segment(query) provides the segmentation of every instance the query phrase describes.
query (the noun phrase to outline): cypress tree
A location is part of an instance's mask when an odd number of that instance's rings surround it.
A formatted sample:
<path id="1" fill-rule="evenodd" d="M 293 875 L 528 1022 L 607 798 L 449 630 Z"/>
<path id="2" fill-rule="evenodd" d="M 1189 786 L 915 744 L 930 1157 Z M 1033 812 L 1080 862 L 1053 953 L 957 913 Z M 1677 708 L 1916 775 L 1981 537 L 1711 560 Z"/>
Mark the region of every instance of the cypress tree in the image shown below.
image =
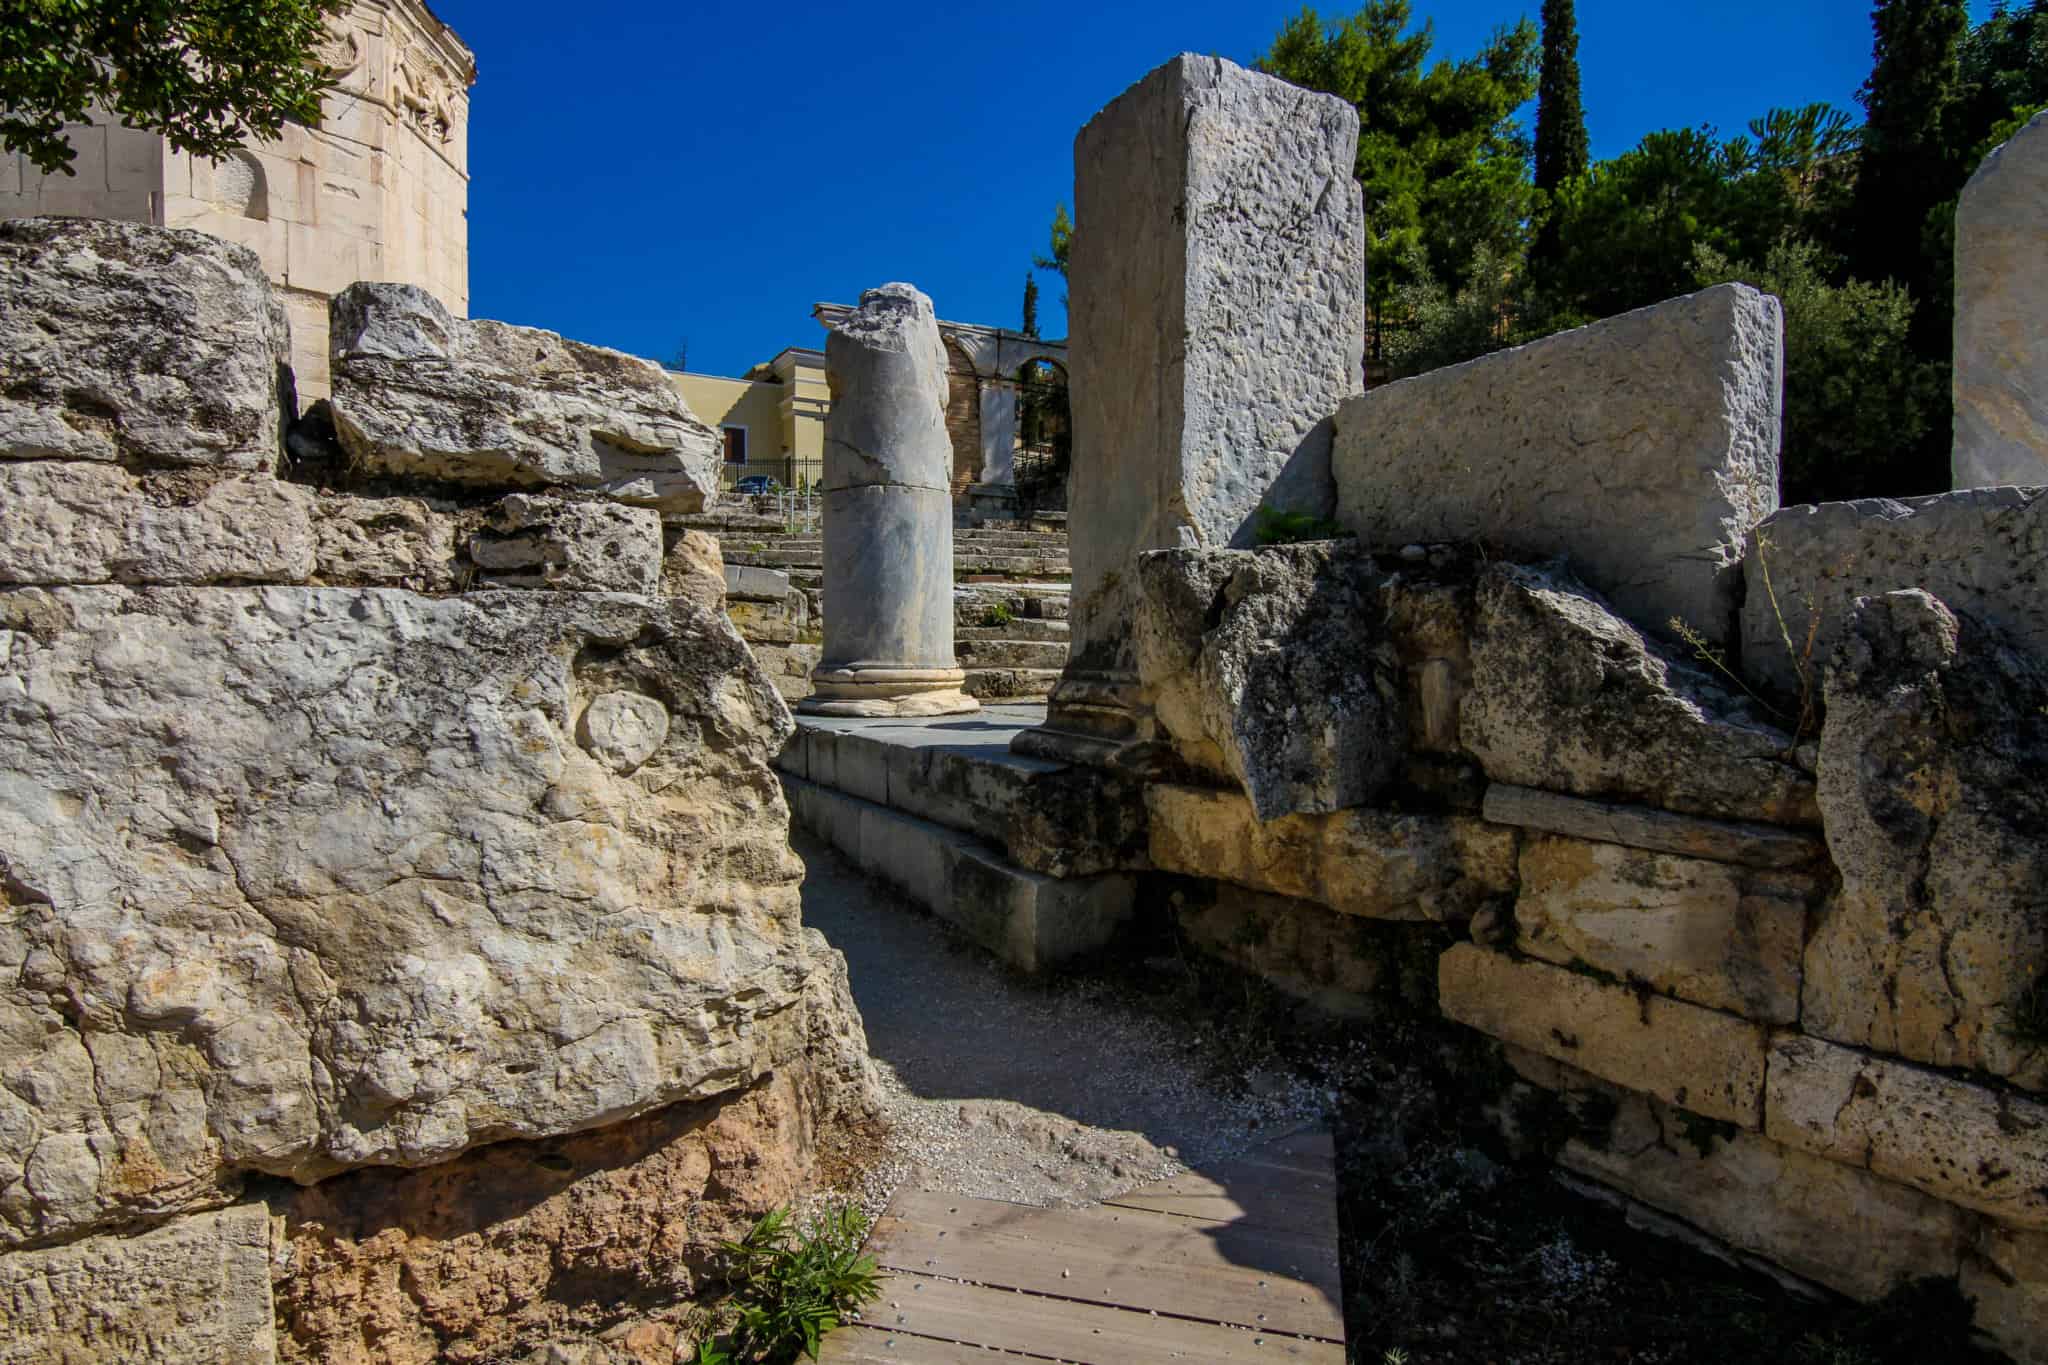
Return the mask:
<path id="1" fill-rule="evenodd" d="M 1906 285 L 1923 304 L 1940 302 L 1929 297 L 1930 263 L 1922 246 L 1931 210 L 1955 196 L 1968 169 L 1956 138 L 1960 91 L 1960 43 L 1969 26 L 1965 0 L 1878 0 L 1872 11 L 1874 69 L 1858 96 L 1867 112 L 1854 203 L 1852 252 L 1858 277 L 1873 281 L 1893 280 Z"/>
<path id="2" fill-rule="evenodd" d="M 1038 338 L 1037 304 L 1039 291 L 1033 274 L 1027 271 L 1022 310 L 1022 332 L 1025 337 Z"/>
<path id="3" fill-rule="evenodd" d="M 1589 143 L 1581 104 L 1578 40 L 1573 0 L 1542 0 L 1542 46 L 1534 150 L 1534 184 L 1546 193 L 1570 178 L 1585 173 L 1589 163 Z"/>

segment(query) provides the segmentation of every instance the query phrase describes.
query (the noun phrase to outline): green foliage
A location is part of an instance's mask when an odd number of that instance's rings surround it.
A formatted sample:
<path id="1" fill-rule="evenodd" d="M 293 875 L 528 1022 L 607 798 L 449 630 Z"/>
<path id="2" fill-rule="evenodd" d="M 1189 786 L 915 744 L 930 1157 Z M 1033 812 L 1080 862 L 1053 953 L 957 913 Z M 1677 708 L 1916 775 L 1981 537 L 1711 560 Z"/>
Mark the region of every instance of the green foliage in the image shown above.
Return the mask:
<path id="1" fill-rule="evenodd" d="M 326 17 L 346 9 L 347 0 L 26 0 L 0 0 L 0 147 L 22 152 L 43 171 L 70 173 L 75 154 L 62 134 L 64 123 L 85 121 L 95 108 L 110 111 L 135 127 L 164 135 L 179 150 L 218 160 L 252 136 L 275 137 L 287 119 L 316 125 L 331 78 L 314 60 Z"/>
<path id="2" fill-rule="evenodd" d="M 1074 226 L 1064 202 L 1059 202 L 1056 207 L 1049 231 L 1048 255 L 1034 256 L 1033 264 L 1036 268 L 1051 271 L 1059 275 L 1063 284 L 1068 280 L 1069 263 L 1074 230 Z M 1061 297 L 1062 308 L 1068 307 L 1068 295 L 1063 291 Z"/>
<path id="3" fill-rule="evenodd" d="M 1283 511 L 1262 505 L 1256 515 L 1254 531 L 1257 544 L 1264 546 L 1332 539 L 1351 534 L 1338 523 L 1299 512 Z"/>
<path id="4" fill-rule="evenodd" d="M 1327 20 L 1309 7 L 1289 21 L 1256 64 L 1260 70 L 1345 99 L 1359 108 L 1361 127 L 1356 172 L 1366 194 L 1368 242 L 1368 357 L 1383 360 L 1388 336 L 1407 325 L 1396 304 L 1401 287 L 1417 283 L 1423 270 L 1455 292 L 1464 287 L 1482 248 L 1498 259 L 1517 257 L 1538 197 L 1528 178 L 1529 139 L 1514 115 L 1537 89 L 1537 30 L 1526 20 L 1498 30 L 1473 57 L 1425 66 L 1434 39 L 1428 22 L 1409 33 L 1410 0 L 1368 0 L 1355 15 Z"/>
<path id="5" fill-rule="evenodd" d="M 984 625 L 993 628 L 999 628 L 1009 625 L 1016 619 L 1013 610 L 1007 602 L 998 601 L 985 609 L 982 618 Z"/>
<path id="6" fill-rule="evenodd" d="M 1971 168 L 1963 165 L 1960 48 L 1970 28 L 1965 0 L 1877 0 L 1872 12 L 1874 68 L 1859 95 L 1867 113 L 1856 189 L 1852 254 L 1856 273 L 1864 279 L 1898 281 L 1925 300 L 1930 279 L 1922 249 L 1924 226 L 1936 208 L 1954 197 Z"/>
<path id="7" fill-rule="evenodd" d="M 1039 291 L 1035 275 L 1027 271 L 1023 296 L 1021 330 L 1024 336 L 1034 338 L 1039 337 L 1037 311 Z"/>
<path id="8" fill-rule="evenodd" d="M 1547 193 L 1566 180 L 1584 174 L 1589 164 L 1589 143 L 1581 104 L 1577 30 L 1573 0 L 1542 0 L 1542 47 L 1534 151 L 1534 185 Z"/>
<path id="9" fill-rule="evenodd" d="M 1771 248 L 1759 268 L 1734 262 L 1711 247 L 1701 246 L 1695 259 L 1695 278 L 1700 287 L 1736 279 L 1778 296 L 1784 305 L 1786 376 L 1781 486 L 1786 503 L 1846 499 L 1879 491 L 1897 494 L 1941 491 L 1949 478 L 1945 451 L 1933 464 L 1926 459 L 1930 435 L 1947 435 L 1942 401 L 1948 390 L 1947 366 L 1917 357 L 1908 344 L 1915 303 L 1904 287 L 1893 283 L 1829 282 L 1821 249 L 1809 242 L 1787 241 Z"/>
<path id="10" fill-rule="evenodd" d="M 830 1211 L 806 1237 L 790 1224 L 787 1210 L 777 1209 L 764 1216 L 741 1240 L 722 1244 L 737 1325 L 720 1340 L 700 1343 L 696 1359 L 702 1365 L 730 1365 L 734 1362 L 787 1365 L 801 1355 L 816 1360 L 821 1339 L 838 1326 L 846 1313 L 880 1298 L 879 1277 L 875 1261 L 860 1252 L 869 1226 L 859 1208 L 846 1204 Z"/>

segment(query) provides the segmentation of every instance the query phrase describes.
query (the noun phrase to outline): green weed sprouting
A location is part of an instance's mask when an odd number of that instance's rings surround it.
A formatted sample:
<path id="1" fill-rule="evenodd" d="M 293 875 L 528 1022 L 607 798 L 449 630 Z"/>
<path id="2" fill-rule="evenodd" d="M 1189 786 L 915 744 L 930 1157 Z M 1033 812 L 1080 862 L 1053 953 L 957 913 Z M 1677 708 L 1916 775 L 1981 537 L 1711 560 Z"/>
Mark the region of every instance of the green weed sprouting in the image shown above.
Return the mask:
<path id="1" fill-rule="evenodd" d="M 1263 546 L 1333 539 L 1351 534 L 1340 524 L 1331 520 L 1313 517 L 1305 513 L 1282 511 L 1263 505 L 1258 511 L 1255 523 L 1256 543 Z"/>
<path id="2" fill-rule="evenodd" d="M 1008 602 L 998 601 L 988 606 L 983 613 L 983 622 L 987 627 L 998 628 L 1010 625 L 1015 619 L 1014 613 Z"/>
<path id="3" fill-rule="evenodd" d="M 763 1216 L 742 1239 L 721 1244 L 737 1324 L 721 1337 L 700 1343 L 692 1365 L 788 1365 L 802 1356 L 816 1360 L 821 1339 L 839 1326 L 846 1314 L 878 1299 L 881 1291 L 876 1261 L 860 1251 L 870 1226 L 864 1214 L 851 1204 L 833 1207 L 806 1234 L 791 1224 L 787 1209 L 776 1209 Z"/>

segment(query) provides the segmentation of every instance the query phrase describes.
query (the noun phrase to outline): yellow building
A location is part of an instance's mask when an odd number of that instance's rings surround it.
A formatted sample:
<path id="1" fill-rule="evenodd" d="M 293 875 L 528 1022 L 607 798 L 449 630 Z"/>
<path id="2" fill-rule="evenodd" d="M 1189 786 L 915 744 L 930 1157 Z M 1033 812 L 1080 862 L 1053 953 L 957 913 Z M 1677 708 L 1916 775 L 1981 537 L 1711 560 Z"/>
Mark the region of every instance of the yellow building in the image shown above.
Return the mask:
<path id="1" fill-rule="evenodd" d="M 694 413 L 722 432 L 725 456 L 722 484 L 729 488 L 748 476 L 765 475 L 786 489 L 814 488 L 822 476 L 824 419 L 829 407 L 824 353 L 817 350 L 790 346 L 740 379 L 670 370 L 670 378 Z"/>

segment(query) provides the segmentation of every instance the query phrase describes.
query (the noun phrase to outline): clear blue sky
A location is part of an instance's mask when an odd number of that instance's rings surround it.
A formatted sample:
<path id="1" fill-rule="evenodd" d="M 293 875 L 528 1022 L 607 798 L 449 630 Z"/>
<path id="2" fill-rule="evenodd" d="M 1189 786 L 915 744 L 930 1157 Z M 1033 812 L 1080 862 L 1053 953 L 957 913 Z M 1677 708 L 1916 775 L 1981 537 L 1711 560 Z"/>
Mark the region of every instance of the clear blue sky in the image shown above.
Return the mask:
<path id="1" fill-rule="evenodd" d="M 865 286 L 905 278 L 931 294 L 944 318 L 1017 326 L 1025 267 L 1044 244 L 1054 202 L 1071 199 L 1071 139 L 1092 113 L 1152 67 L 1185 49 L 1250 61 L 1299 5 L 1282 0 L 1181 0 L 1177 3 L 938 4 L 605 0 L 430 0 L 479 56 L 471 132 L 471 312 L 664 359 L 687 337 L 691 370 L 734 375 L 788 345 L 821 345 L 812 303 L 855 300 Z M 1870 62 L 1868 6 L 1860 0 L 1705 0 L 1682 6 L 1631 0 L 1578 0 L 1583 94 L 1595 157 L 1617 154 L 1653 128 L 1711 124 L 1731 134 L 1768 107 L 1826 99 L 1850 109 Z M 1434 19 L 1437 56 L 1467 56 L 1495 26 L 1538 12 L 1539 0 L 1417 0 L 1417 16 Z M 1057 280 L 1042 280 L 1041 325 L 1048 336 L 1064 332 Z"/>

